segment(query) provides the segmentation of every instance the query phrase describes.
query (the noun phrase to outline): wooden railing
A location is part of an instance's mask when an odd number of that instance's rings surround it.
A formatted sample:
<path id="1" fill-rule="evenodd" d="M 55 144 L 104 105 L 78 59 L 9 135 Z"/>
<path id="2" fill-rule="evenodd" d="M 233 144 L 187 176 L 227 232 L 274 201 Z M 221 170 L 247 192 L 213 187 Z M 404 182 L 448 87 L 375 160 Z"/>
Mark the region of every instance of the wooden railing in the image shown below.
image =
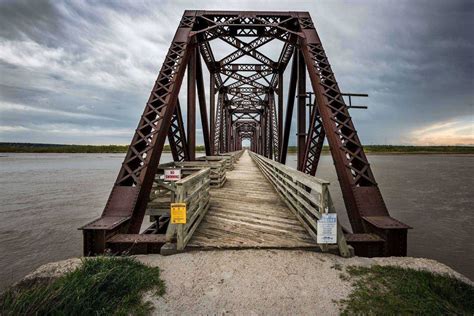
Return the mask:
<path id="1" fill-rule="evenodd" d="M 213 161 L 209 160 L 207 161 L 195 161 L 173 162 L 167 163 L 159 165 L 156 177 L 160 176 L 164 173 L 164 169 L 171 168 L 180 168 L 186 172 L 186 170 L 197 170 L 206 168 L 210 168 L 211 174 L 210 172 L 211 186 L 219 188 L 223 186 L 226 180 L 226 168 L 225 161 L 221 160 L 217 160 Z"/>
<path id="2" fill-rule="evenodd" d="M 317 221 L 322 218 L 322 213 L 335 213 L 335 209 L 331 199 L 328 187 L 330 183 L 326 181 L 308 175 L 257 154 L 250 152 L 251 157 L 257 164 L 264 175 L 273 185 L 277 192 L 315 241 L 317 241 Z M 338 221 L 337 226 L 337 245 L 340 255 L 346 257 L 352 256 L 346 241 L 341 227 Z M 325 244 L 318 244 L 323 251 L 328 251 L 332 246 Z"/>
<path id="3" fill-rule="evenodd" d="M 192 174 L 181 180 L 174 183 L 175 187 L 174 192 L 174 197 L 173 202 L 186 204 L 186 224 L 169 224 L 166 234 L 166 241 L 173 244 L 176 239 L 176 248 L 178 251 L 183 250 L 206 213 L 209 207 L 210 173 L 210 168 L 206 168 Z"/>
<path id="4" fill-rule="evenodd" d="M 233 161 L 232 157 L 228 156 L 203 156 L 201 157 L 197 157 L 196 160 L 199 161 L 204 161 L 213 162 L 220 161 L 224 163 L 226 170 L 233 170 Z"/>
<path id="5" fill-rule="evenodd" d="M 203 169 L 208 168 L 210 169 L 210 176 L 209 174 L 211 188 L 219 188 L 223 186 L 226 181 L 226 171 L 224 161 L 188 161 L 184 162 L 172 162 L 159 165 L 155 178 L 147 207 L 146 214 L 150 216 L 150 220 L 154 221 L 162 215 L 169 215 L 170 209 L 170 203 L 175 202 L 176 191 L 177 189 L 176 182 L 168 182 L 164 180 L 164 170 L 171 168 L 178 168 L 181 170 L 182 178 L 187 177 Z"/>
<path id="6" fill-rule="evenodd" d="M 244 151 L 245 150 L 240 150 L 232 152 L 224 153 L 219 154 L 219 156 L 230 157 L 233 164 L 235 164 L 239 159 L 242 155 Z"/>
<path id="7" fill-rule="evenodd" d="M 212 162 L 221 161 L 224 163 L 226 170 L 233 170 L 234 168 L 234 164 L 236 163 L 243 153 L 243 150 L 238 150 L 240 151 L 236 151 L 227 153 L 222 153 L 216 156 L 203 156 L 196 158 L 196 160 L 201 161 L 205 161 Z"/>

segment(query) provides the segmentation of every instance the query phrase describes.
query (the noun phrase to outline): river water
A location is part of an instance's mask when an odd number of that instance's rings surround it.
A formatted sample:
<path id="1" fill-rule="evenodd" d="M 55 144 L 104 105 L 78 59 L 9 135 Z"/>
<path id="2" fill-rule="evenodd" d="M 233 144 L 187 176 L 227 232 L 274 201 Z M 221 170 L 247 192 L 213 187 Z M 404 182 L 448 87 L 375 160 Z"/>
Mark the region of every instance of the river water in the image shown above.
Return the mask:
<path id="1" fill-rule="evenodd" d="M 77 228 L 100 215 L 123 159 L 124 154 L 0 154 L 0 289 L 18 280 L 41 264 L 80 255 L 82 250 L 82 234 Z M 387 205 L 392 216 L 414 227 L 409 233 L 408 252 L 410 256 L 431 258 L 441 261 L 474 280 L 474 215 L 473 178 L 474 156 L 460 155 L 370 155 L 369 159 Z M 317 176 L 331 182 L 331 194 L 343 224 L 349 225 L 331 157 L 323 155 Z M 289 155 L 287 164 L 293 167 L 297 164 L 294 155 Z M 170 154 L 163 154 L 162 162 L 171 160 Z"/>

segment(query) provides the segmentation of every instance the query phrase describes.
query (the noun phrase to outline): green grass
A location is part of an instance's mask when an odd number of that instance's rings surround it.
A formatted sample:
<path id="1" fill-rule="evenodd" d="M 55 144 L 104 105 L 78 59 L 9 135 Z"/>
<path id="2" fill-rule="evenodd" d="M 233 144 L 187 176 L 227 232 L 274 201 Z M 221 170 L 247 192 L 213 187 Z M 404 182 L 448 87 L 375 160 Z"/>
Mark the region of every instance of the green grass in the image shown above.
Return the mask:
<path id="1" fill-rule="evenodd" d="M 361 315 L 414 315 L 474 315 L 474 287 L 446 275 L 435 274 L 425 271 L 421 271 L 396 267 L 373 266 L 369 268 L 365 267 L 349 267 L 347 270 L 355 288 L 348 298 L 343 301 L 343 315 L 351 315 L 356 314 Z"/>
<path id="2" fill-rule="evenodd" d="M 0 300 L 0 315 L 145 315 L 151 312 L 151 304 L 142 301 L 143 292 L 152 291 L 157 295 L 164 295 L 165 288 L 160 276 L 159 268 L 146 266 L 132 258 L 122 257 L 97 257 L 84 259 L 81 266 L 77 269 L 49 282 L 37 282 L 29 286 L 18 286 L 5 291 Z"/>

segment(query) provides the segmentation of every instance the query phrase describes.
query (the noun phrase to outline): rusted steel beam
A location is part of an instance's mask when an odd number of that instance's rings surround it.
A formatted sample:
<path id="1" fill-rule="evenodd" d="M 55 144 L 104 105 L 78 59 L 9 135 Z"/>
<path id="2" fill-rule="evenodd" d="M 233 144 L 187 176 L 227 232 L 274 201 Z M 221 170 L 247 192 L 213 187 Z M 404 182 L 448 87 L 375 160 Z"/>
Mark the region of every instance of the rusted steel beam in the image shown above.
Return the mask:
<path id="1" fill-rule="evenodd" d="M 178 100 L 171 120 L 171 124 L 168 132 L 168 136 L 170 147 L 174 161 L 182 161 L 189 160 L 188 148 L 186 139 L 184 126 L 179 100 Z"/>
<path id="2" fill-rule="evenodd" d="M 274 93 L 272 90 L 269 94 L 269 114 L 271 118 L 271 125 L 272 123 L 271 130 L 272 148 L 271 152 L 272 156 L 275 161 L 279 161 L 280 157 L 279 156 L 279 140 L 278 129 L 279 121 L 277 117 L 277 113 L 276 109 Z"/>
<path id="3" fill-rule="evenodd" d="M 215 131 L 214 140 L 214 149 L 216 154 L 220 153 L 223 148 L 223 136 L 224 138 L 222 125 L 223 123 L 223 117 L 224 97 L 224 93 L 219 91 L 217 108 L 216 115 Z"/>
<path id="4" fill-rule="evenodd" d="M 278 146 L 278 156 L 281 157 L 282 138 L 283 136 L 283 71 L 279 71 L 278 76 L 278 111 L 277 118 L 278 116 L 278 141 L 279 139 Z"/>
<path id="5" fill-rule="evenodd" d="M 297 162 L 298 170 L 301 171 L 300 167 L 302 164 L 304 158 L 304 154 L 306 139 L 306 67 L 303 55 L 302 55 L 301 51 L 298 51 L 298 90 L 297 125 Z"/>
<path id="6" fill-rule="evenodd" d="M 192 45 L 190 53 L 190 57 L 188 62 L 187 77 L 187 143 L 188 147 L 189 159 L 192 161 L 196 159 L 195 149 L 196 147 L 196 66 L 197 54 L 196 46 Z"/>
<path id="7" fill-rule="evenodd" d="M 266 143 L 267 148 L 266 153 L 267 151 L 267 157 L 271 159 L 273 159 L 273 140 L 272 125 L 273 127 L 272 120 L 272 112 L 271 107 L 269 104 L 266 110 L 266 118 L 267 138 L 267 145 Z"/>
<path id="8" fill-rule="evenodd" d="M 216 125 L 215 120 L 216 116 L 215 111 L 215 77 L 213 73 L 211 71 L 210 76 L 210 113 L 209 117 L 210 131 L 210 143 L 211 153 L 212 155 L 216 154 L 215 139 L 215 135 Z"/>
<path id="9" fill-rule="evenodd" d="M 310 125 L 308 129 L 308 135 L 305 146 L 305 151 L 303 159 L 302 164 L 299 168 L 303 172 L 314 176 L 316 174 L 319 161 L 322 150 L 325 137 L 325 132 L 323 127 L 322 122 L 316 102 L 313 106 L 310 121 Z"/>
<path id="10" fill-rule="evenodd" d="M 205 92 L 202 65 L 199 50 L 196 49 L 196 81 L 198 97 L 200 112 L 202 131 L 205 148 L 206 155 L 210 156 L 211 154 L 210 134 L 209 127 L 207 112 Z"/>
<path id="11" fill-rule="evenodd" d="M 280 162 L 285 165 L 286 161 L 287 153 L 291 128 L 291 124 L 293 116 L 294 103 L 295 99 L 296 91 L 297 79 L 298 65 L 298 61 L 297 54 L 294 54 L 291 70 L 289 86 L 288 91 L 287 105 L 285 119 L 285 123 L 284 127 L 282 144 L 281 148 L 280 157 Z"/>

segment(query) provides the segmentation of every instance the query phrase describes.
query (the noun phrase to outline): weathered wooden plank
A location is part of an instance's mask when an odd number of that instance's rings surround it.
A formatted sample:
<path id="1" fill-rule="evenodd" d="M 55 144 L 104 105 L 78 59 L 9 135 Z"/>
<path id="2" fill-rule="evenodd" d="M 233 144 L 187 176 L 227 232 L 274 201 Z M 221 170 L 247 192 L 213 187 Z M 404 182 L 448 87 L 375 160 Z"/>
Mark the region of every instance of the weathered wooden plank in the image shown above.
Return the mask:
<path id="1" fill-rule="evenodd" d="M 268 226 L 276 229 L 289 230 L 287 229 L 305 231 L 297 220 L 289 221 L 280 220 L 276 220 L 271 218 L 262 218 L 261 216 L 249 215 L 245 216 L 231 212 L 227 212 L 220 210 L 213 209 L 212 213 L 213 217 L 221 218 L 226 220 L 233 221 L 240 223 L 252 225 L 260 225 L 265 228 Z"/>
<path id="2" fill-rule="evenodd" d="M 233 171 L 228 171 L 226 177 L 228 182 L 221 188 L 210 192 L 210 207 L 206 215 L 188 243 L 188 247 L 219 248 L 265 247 L 296 248 L 318 247 L 316 243 L 285 203 L 281 199 L 273 187 L 246 151 L 240 158 L 239 162 L 235 164 Z"/>
<path id="3" fill-rule="evenodd" d="M 297 234 L 288 232 L 281 234 L 275 234 L 274 232 L 262 231 L 235 225 L 226 225 L 220 222 L 216 224 L 208 222 L 206 218 L 201 225 L 206 229 L 196 233 L 193 237 L 193 243 L 189 243 L 190 247 L 194 245 L 194 238 L 205 237 L 212 237 L 207 239 L 208 244 L 205 246 L 216 246 L 223 247 L 226 243 L 230 245 L 246 247 L 254 245 L 267 245 L 287 247 L 293 246 L 294 247 L 315 247 L 316 245 L 311 237 L 305 233 L 301 233 Z"/>
<path id="4" fill-rule="evenodd" d="M 163 243 L 163 245 L 166 241 L 166 239 L 165 235 L 161 234 L 116 234 L 107 240 L 107 243 Z"/>

